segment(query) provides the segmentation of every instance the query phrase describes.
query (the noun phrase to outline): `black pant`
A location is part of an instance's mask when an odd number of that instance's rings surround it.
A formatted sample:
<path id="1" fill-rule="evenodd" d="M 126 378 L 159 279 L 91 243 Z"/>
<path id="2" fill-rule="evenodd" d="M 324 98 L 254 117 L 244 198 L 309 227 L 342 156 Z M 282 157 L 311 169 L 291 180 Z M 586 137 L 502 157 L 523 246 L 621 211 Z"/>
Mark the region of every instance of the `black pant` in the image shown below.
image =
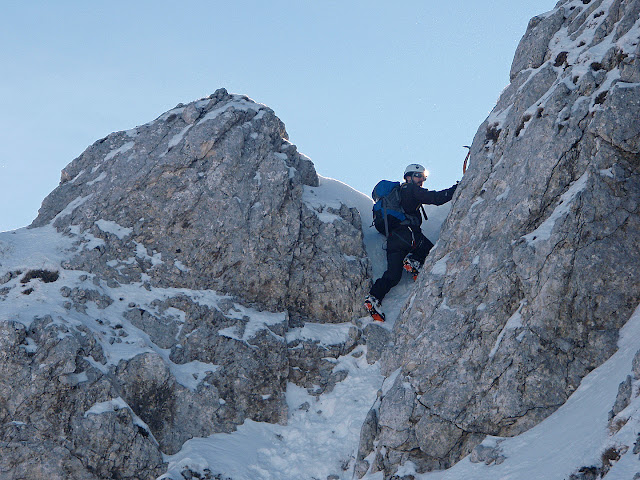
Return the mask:
<path id="1" fill-rule="evenodd" d="M 382 300 L 389 290 L 399 283 L 403 270 L 403 260 L 409 253 L 411 258 L 423 264 L 427 255 L 433 246 L 432 242 L 424 236 L 419 228 L 411 229 L 407 226 L 400 226 L 391 232 L 387 240 L 387 269 L 381 278 L 376 281 L 370 290 L 370 294 L 380 300 Z"/>

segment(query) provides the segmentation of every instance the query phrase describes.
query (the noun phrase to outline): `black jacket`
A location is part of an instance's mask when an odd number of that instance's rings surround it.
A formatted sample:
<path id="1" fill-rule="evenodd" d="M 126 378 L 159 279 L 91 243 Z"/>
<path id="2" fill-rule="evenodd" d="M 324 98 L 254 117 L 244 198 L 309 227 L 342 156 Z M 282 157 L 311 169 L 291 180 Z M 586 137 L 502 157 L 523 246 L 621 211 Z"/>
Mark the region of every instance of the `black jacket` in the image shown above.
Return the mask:
<path id="1" fill-rule="evenodd" d="M 402 208 L 407 216 L 411 217 L 412 224 L 419 226 L 422 222 L 422 218 L 419 209 L 422 204 L 439 205 L 443 205 L 451 200 L 457 187 L 457 184 L 447 189 L 439 191 L 432 191 L 421 187 L 412 183 L 405 183 L 401 185 L 400 191 Z"/>

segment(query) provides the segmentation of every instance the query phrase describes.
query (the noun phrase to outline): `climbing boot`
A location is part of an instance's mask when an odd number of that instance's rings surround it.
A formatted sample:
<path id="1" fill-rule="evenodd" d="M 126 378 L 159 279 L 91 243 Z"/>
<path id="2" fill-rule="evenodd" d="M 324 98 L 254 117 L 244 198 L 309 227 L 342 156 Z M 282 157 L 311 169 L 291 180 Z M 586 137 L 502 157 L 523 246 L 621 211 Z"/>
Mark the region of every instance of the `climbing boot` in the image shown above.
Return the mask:
<path id="1" fill-rule="evenodd" d="M 403 267 L 406 271 L 412 275 L 414 281 L 416 281 L 420 270 L 421 264 L 417 261 L 408 257 L 403 260 Z"/>
<path id="2" fill-rule="evenodd" d="M 375 297 L 369 294 L 365 299 L 364 303 L 365 307 L 374 321 L 383 322 L 385 321 L 385 316 L 381 308 L 381 304 L 379 300 Z"/>

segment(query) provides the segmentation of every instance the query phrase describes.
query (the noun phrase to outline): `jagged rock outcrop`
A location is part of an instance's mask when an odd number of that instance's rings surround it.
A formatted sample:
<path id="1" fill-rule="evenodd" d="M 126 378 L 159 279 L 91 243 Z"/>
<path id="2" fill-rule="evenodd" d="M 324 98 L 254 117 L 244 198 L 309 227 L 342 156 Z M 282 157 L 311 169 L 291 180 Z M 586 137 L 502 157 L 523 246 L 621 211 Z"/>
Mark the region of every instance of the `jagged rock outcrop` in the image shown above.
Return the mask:
<path id="1" fill-rule="evenodd" d="M 138 421 L 128 408 L 111 408 L 99 415 L 90 413 L 96 401 L 120 398 L 113 384 L 83 356 L 87 355 L 99 360 L 104 358 L 102 349 L 93 337 L 79 330 L 56 324 L 50 316 L 33 321 L 28 329 L 20 322 L 0 322 L 0 477 L 7 480 L 25 478 L 51 478 L 86 479 L 119 478 L 126 479 L 153 478 L 163 472 L 163 458 L 145 425 Z"/>
<path id="2" fill-rule="evenodd" d="M 232 431 L 246 420 L 286 424 L 288 412 L 285 391 L 290 381 L 316 394 L 333 388 L 347 373 L 334 373 L 330 359 L 351 352 L 360 342 L 360 331 L 348 322 L 362 313 L 360 301 L 369 284 L 369 264 L 363 245 L 362 221 L 357 210 L 335 200 L 325 205 L 313 164 L 288 141 L 284 126 L 271 110 L 244 97 L 221 90 L 206 98 L 171 110 L 149 124 L 109 136 L 95 143 L 63 170 L 60 185 L 46 198 L 31 228 L 2 235 L 0 249 L 0 478 L 98 478 L 153 479 L 167 470 L 162 454 L 175 454 L 188 439 Z M 289 335 L 310 324 L 318 328 L 336 328 L 342 333 L 331 346 L 304 336 Z"/>
<path id="3" fill-rule="evenodd" d="M 375 407 L 376 442 L 372 442 L 370 425 L 363 434 L 363 444 L 375 447 L 359 453 L 358 473 L 384 471 L 387 479 L 404 461 L 411 460 L 420 471 L 448 467 L 470 452 L 486 435 L 511 436 L 529 429 L 562 405 L 584 376 L 614 353 L 619 331 L 640 301 L 640 79 L 640 0 L 563 0 L 550 12 L 532 20 L 517 50 L 511 73 L 511 82 L 473 140 L 470 168 L 461 182 L 437 246 L 427 260 L 416 289 L 394 331 L 394 346 L 384 354 L 385 373 L 397 375 L 393 386 Z"/>
<path id="4" fill-rule="evenodd" d="M 268 107 L 222 89 L 205 99 L 172 109 L 150 123 L 125 132 L 114 133 L 95 143 L 63 170 L 60 185 L 45 200 L 32 227 L 51 223 L 60 230 L 78 229 L 105 240 L 105 244 L 74 259 L 69 266 L 94 273 L 119 283 L 146 280 L 153 286 L 217 290 L 270 310 L 286 310 L 292 315 L 329 322 L 347 321 L 359 310 L 368 268 L 362 243 L 361 222 L 358 212 L 345 206 L 338 211 L 317 212 L 303 201 L 304 189 L 319 185 L 313 164 L 290 143 L 283 124 Z M 332 214 L 330 221 L 323 221 L 322 214 Z M 356 289 L 343 289 L 344 284 L 356 285 Z"/>

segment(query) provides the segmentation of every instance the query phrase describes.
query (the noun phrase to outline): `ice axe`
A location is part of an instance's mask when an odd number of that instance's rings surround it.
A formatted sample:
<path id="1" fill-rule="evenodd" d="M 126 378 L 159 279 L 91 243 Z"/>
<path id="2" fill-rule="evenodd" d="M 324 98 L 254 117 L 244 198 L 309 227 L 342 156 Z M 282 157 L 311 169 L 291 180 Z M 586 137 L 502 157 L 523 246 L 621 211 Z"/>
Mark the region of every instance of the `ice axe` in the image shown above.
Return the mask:
<path id="1" fill-rule="evenodd" d="M 470 156 L 470 146 L 463 146 L 463 148 L 467 148 L 469 150 L 465 158 L 463 165 L 463 175 L 465 174 Z"/>

